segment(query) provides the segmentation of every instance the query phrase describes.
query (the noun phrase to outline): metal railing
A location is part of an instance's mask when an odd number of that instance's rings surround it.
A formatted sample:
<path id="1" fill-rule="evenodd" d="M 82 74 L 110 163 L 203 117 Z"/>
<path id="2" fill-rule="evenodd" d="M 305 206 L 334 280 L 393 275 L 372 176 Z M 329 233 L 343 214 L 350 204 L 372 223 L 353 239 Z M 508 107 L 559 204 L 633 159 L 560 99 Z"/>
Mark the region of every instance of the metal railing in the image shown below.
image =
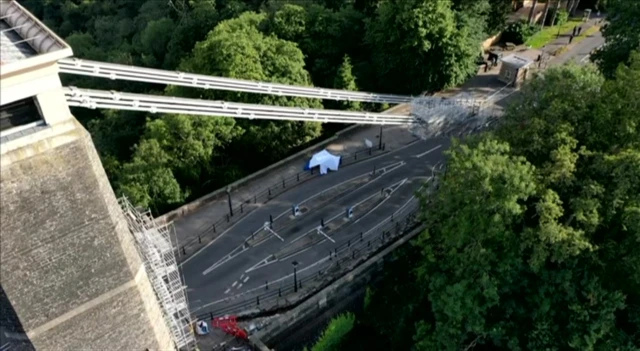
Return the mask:
<path id="1" fill-rule="evenodd" d="M 318 262 L 320 264 L 318 269 L 308 274 L 297 274 L 298 279 L 291 278 L 289 282 L 279 284 L 266 282 L 260 287 L 241 294 L 230 297 L 218 303 L 219 306 L 208 311 L 199 313 L 195 318 L 199 320 L 211 319 L 226 315 L 253 311 L 257 315 L 285 308 L 289 308 L 308 296 L 332 283 L 347 271 L 353 268 L 348 265 L 365 259 L 421 225 L 419 200 L 413 200 L 412 204 L 390 216 L 368 231 L 352 234 L 351 239 L 346 242 L 331 249 L 327 256 Z M 313 289 L 306 291 L 300 290 L 313 283 L 320 283 L 313 285 Z M 300 294 L 299 299 L 289 299 L 296 294 Z"/>
<path id="2" fill-rule="evenodd" d="M 283 193 L 306 181 L 317 177 L 320 173 L 312 169 L 308 171 L 299 172 L 291 177 L 285 178 L 263 190 L 243 200 L 240 205 L 230 209 L 229 213 L 222 217 L 212 223 L 202 226 L 198 229 L 199 233 L 191 239 L 178 247 L 178 261 L 185 260 L 238 221 L 248 214 L 260 204 L 264 204 Z M 386 150 L 386 146 L 384 143 L 379 147 L 367 148 L 341 156 L 341 167 L 347 166 L 380 154 Z"/>

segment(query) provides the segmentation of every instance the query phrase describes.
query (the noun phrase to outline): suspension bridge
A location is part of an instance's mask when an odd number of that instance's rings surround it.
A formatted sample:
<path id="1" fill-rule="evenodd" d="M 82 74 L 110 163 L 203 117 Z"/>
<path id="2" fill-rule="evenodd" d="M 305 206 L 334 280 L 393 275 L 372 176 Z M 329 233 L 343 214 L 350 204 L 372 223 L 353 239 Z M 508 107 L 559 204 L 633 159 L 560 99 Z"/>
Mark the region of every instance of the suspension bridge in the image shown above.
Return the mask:
<path id="1" fill-rule="evenodd" d="M 436 97 L 422 97 L 299 86 L 229 78 L 108 63 L 72 58 L 57 61 L 61 73 L 108 79 L 219 90 L 293 97 L 315 98 L 325 100 L 396 104 L 412 104 L 412 112 L 409 116 L 396 114 L 288 107 L 239 103 L 215 100 L 192 99 L 160 95 L 134 94 L 123 92 L 84 89 L 75 87 L 65 87 L 64 91 L 68 104 L 72 106 L 93 109 L 110 109 L 136 111 L 155 113 L 176 113 L 192 115 L 219 116 L 253 119 L 280 120 L 379 125 L 402 125 L 423 126 L 430 123 L 436 115 L 439 121 L 450 113 L 452 118 L 458 119 L 462 116 L 473 115 L 481 101 L 463 98 L 457 99 L 444 99 Z"/>

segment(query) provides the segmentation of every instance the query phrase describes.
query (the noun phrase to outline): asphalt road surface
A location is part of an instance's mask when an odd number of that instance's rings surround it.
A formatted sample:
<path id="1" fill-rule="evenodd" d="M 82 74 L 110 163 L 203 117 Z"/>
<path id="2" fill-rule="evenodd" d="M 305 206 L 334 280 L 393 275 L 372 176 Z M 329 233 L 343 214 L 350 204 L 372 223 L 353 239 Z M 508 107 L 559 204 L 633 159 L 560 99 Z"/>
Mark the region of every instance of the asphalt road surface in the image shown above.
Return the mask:
<path id="1" fill-rule="evenodd" d="M 223 300 L 252 291 L 293 281 L 293 261 L 297 262 L 298 279 L 314 273 L 316 263 L 328 256 L 329 251 L 357 235 L 374 227 L 390 215 L 407 204 L 415 193 L 432 174 L 432 166 L 444 163 L 444 152 L 450 145 L 450 139 L 442 137 L 418 141 L 398 149 L 301 184 L 275 198 L 242 219 L 198 253 L 183 262 L 182 268 L 186 283 L 191 311 L 197 313 L 205 311 Z M 601 33 L 597 32 L 576 45 L 570 52 L 552 60 L 551 65 L 558 65 L 572 61 L 582 65 L 588 61 L 591 51 L 605 43 Z M 364 211 L 364 217 L 360 214 L 352 219 L 346 220 L 345 209 L 359 203 L 355 211 Z M 370 201 L 382 190 L 389 187 L 390 196 L 380 203 Z M 328 235 L 316 229 L 322 222 L 326 225 L 339 227 Z M 291 206 L 298 203 L 304 212 L 295 218 L 291 214 Z M 273 232 L 263 229 L 270 215 L 275 219 Z M 296 248 L 297 243 L 313 238 L 313 246 Z M 498 105 L 508 104 L 514 95 L 507 94 Z M 370 177 L 375 168 L 378 172 L 386 167 L 386 171 L 382 176 Z M 252 236 L 263 239 L 253 241 L 254 245 L 245 245 Z M 317 199 L 328 196 L 331 200 L 320 203 Z M 324 241 L 312 236 L 325 236 Z"/>
<path id="2" fill-rule="evenodd" d="M 576 44 L 576 45 L 572 50 L 563 55 L 559 57 L 554 59 L 552 62 L 553 65 L 560 65 L 572 61 L 579 64 L 584 64 L 588 62 L 591 52 L 595 49 L 603 45 L 605 40 L 600 31 L 598 31 Z"/>
<path id="3" fill-rule="evenodd" d="M 282 283 L 292 283 L 293 261 L 297 262 L 298 279 L 314 273 L 314 263 L 327 257 L 332 249 L 375 226 L 407 203 L 432 174 L 432 168 L 444 161 L 444 152 L 450 145 L 450 138 L 434 138 L 427 140 L 419 140 L 395 150 L 304 183 L 282 194 L 243 218 L 199 253 L 191 257 L 182 264 L 191 311 L 196 313 L 204 311 L 221 300 L 257 289 L 264 289 L 265 284 L 275 287 Z M 295 218 L 291 213 L 292 204 L 299 204 L 305 212 Z M 252 235 L 266 238 L 255 245 L 244 245 Z M 316 231 L 322 220 L 327 227 L 334 227 L 330 234 Z M 351 219 L 346 219 L 346 208 L 355 205 L 354 210 L 357 214 Z M 269 220 L 269 214 L 274 218 L 273 232 L 263 228 Z M 313 246 L 304 247 L 304 241 L 313 241 Z M 323 197 L 331 199 L 322 203 L 318 199 Z M 380 196 L 383 189 L 389 196 Z M 375 166 L 376 176 L 372 176 Z M 270 257 L 276 255 L 276 260 Z"/>

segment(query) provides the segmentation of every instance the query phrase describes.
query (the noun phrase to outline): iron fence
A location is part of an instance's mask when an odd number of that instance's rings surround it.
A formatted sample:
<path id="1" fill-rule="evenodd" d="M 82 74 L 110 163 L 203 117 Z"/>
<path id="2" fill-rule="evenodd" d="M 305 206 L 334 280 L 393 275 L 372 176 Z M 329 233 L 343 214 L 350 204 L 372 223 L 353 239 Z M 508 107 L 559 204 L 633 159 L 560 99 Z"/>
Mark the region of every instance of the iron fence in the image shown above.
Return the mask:
<path id="1" fill-rule="evenodd" d="M 285 178 L 263 190 L 247 198 L 234 208 L 230 208 L 229 213 L 210 224 L 202 226 L 198 229 L 199 233 L 191 239 L 178 247 L 177 258 L 180 262 L 196 252 L 227 229 L 236 222 L 252 211 L 257 205 L 266 203 L 270 200 L 304 182 L 317 177 L 319 172 L 312 170 L 299 172 L 291 177 Z M 367 148 L 348 154 L 342 155 L 340 163 L 341 167 L 345 167 L 378 155 L 386 150 L 386 146 L 384 143 L 378 147 Z"/>
<path id="2" fill-rule="evenodd" d="M 314 283 L 318 283 L 312 291 L 308 291 L 306 296 L 327 286 L 339 278 L 340 274 L 350 269 L 347 265 L 367 258 L 393 242 L 400 237 L 418 227 L 421 221 L 419 215 L 420 206 L 417 200 L 400 214 L 393 215 L 380 223 L 369 231 L 353 234 L 350 240 L 332 249 L 322 261 L 319 269 L 287 283 L 277 284 L 266 283 L 258 288 L 226 299 L 220 302 L 220 306 L 199 314 L 195 318 L 199 320 L 210 319 L 226 315 L 250 311 L 254 311 L 258 314 L 283 308 L 290 307 L 301 299 L 288 299 L 304 287 Z"/>

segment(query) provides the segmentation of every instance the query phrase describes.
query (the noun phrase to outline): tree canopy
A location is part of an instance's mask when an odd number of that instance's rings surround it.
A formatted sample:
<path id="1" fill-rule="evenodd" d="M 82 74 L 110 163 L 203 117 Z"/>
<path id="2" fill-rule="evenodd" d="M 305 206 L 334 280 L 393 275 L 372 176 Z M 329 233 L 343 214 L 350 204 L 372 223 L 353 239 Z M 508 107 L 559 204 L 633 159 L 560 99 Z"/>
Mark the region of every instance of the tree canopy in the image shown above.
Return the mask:
<path id="1" fill-rule="evenodd" d="M 94 1 L 72 0 L 23 0 L 23 4 L 71 45 L 78 58 L 236 78 L 310 86 L 369 91 L 411 93 L 427 90 L 433 91 L 459 83 L 475 72 L 474 60 L 485 33 L 499 30 L 506 20 L 506 0 L 407 0 L 313 0 L 305 1 L 281 0 L 108 0 Z M 74 109 L 73 113 L 87 128 L 94 139 L 108 175 L 118 195 L 127 194 L 138 205 L 150 206 L 157 213 L 169 210 L 279 160 L 307 145 L 343 127 L 314 123 L 250 121 L 241 119 L 195 117 L 195 122 L 187 122 L 190 116 L 159 116 L 136 112 Z M 381 110 L 384 106 L 366 103 L 322 101 L 310 99 L 195 89 L 63 75 L 63 84 L 88 88 L 154 94 L 163 94 L 251 103 L 318 108 Z M 198 164 L 191 168 L 179 157 L 197 141 Z M 160 135 L 160 126 L 173 124 L 177 129 Z M 156 166 L 164 169 L 156 174 L 152 171 Z M 205 124 L 202 119 L 220 119 Z"/>
<path id="2" fill-rule="evenodd" d="M 618 65 L 623 64 L 628 64 L 631 52 L 640 49 L 640 15 L 640 2 L 636 1 L 620 0 L 608 0 L 606 4 L 608 24 L 603 29 L 603 35 L 606 40 L 604 46 L 592 56 L 592 60 L 597 63 L 603 73 L 610 78 L 614 76 Z"/>
<path id="3" fill-rule="evenodd" d="M 366 42 L 372 47 L 372 57 L 378 80 L 384 83 L 391 91 L 399 93 L 420 93 L 425 90 L 434 91 L 459 84 L 477 71 L 476 59 L 480 53 L 480 42 L 484 39 L 485 27 L 484 22 L 475 21 L 475 16 L 470 13 L 454 11 L 450 0 L 390 0 L 381 2 L 376 11 L 376 16 L 367 22 Z"/>
<path id="4" fill-rule="evenodd" d="M 519 99 L 508 110 L 499 128 L 494 132 L 454 144 L 448 154 L 447 171 L 436 194 L 424 208 L 428 229 L 406 250 L 408 259 L 392 267 L 382 286 L 394 285 L 394 291 L 413 291 L 403 303 L 391 302 L 395 293 L 387 287 L 373 293 L 366 323 L 378 332 L 381 339 L 392 341 L 388 349 L 450 350 L 638 350 L 640 346 L 640 175 L 640 118 L 638 106 L 640 95 L 640 54 L 632 53 L 629 66 L 619 67 L 613 80 L 607 80 L 593 67 L 570 66 L 551 69 L 525 86 Z M 403 268 L 411 277 L 399 282 L 396 277 Z M 406 326 L 394 329 L 384 325 Z"/>

